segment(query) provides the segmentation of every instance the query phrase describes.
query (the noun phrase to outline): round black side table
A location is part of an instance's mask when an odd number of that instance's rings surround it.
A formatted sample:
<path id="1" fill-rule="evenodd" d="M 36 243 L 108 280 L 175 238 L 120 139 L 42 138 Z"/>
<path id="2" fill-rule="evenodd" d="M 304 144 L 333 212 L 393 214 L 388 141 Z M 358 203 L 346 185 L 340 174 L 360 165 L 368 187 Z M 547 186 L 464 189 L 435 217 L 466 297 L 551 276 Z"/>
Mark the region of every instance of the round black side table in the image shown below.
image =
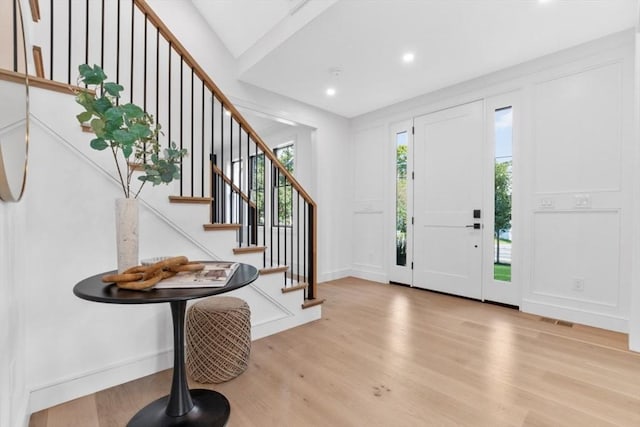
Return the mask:
<path id="1" fill-rule="evenodd" d="M 114 272 L 106 272 L 84 279 L 74 286 L 73 291 L 76 296 L 86 300 L 105 303 L 130 304 L 170 303 L 173 325 L 174 353 L 174 364 L 172 384 L 170 394 L 155 401 L 140 410 L 128 423 L 128 427 L 208 426 L 223 427 L 227 423 L 230 413 L 230 405 L 225 396 L 213 390 L 199 389 L 189 390 L 184 361 L 184 326 L 186 302 L 190 300 L 225 293 L 246 286 L 257 279 L 259 273 L 255 267 L 242 263 L 224 287 L 172 289 L 153 289 L 149 291 L 136 291 L 120 289 L 114 284 L 106 284 L 101 281 L 101 276 Z"/>

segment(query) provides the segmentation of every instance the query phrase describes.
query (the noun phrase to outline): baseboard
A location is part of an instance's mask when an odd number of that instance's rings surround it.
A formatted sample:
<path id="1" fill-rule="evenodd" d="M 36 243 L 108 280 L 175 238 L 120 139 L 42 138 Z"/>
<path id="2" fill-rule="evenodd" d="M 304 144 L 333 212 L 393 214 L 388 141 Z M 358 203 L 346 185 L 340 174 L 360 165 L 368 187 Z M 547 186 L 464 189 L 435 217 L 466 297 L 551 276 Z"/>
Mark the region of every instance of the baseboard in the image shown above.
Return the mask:
<path id="1" fill-rule="evenodd" d="M 173 364 L 173 349 L 145 356 L 132 360 L 122 362 L 109 367 L 84 374 L 31 390 L 29 398 L 29 414 L 108 388 L 167 369 L 171 368 Z"/>
<path id="2" fill-rule="evenodd" d="M 351 275 L 351 269 L 341 269 L 329 272 L 323 272 L 318 274 L 318 282 L 320 283 L 328 281 L 335 280 L 347 277 Z"/>
<path id="3" fill-rule="evenodd" d="M 24 392 L 21 399 L 19 404 L 15 411 L 14 421 L 12 425 L 26 427 L 28 427 L 30 419 L 31 412 L 29 410 L 29 398 L 28 393 Z"/>
<path id="4" fill-rule="evenodd" d="M 570 307 L 540 302 L 524 298 L 521 303 L 520 307 L 521 311 L 555 319 L 565 320 L 586 325 L 624 333 L 628 333 L 628 319 L 618 316 L 588 311 Z"/>
<path id="5" fill-rule="evenodd" d="M 388 283 L 388 277 L 385 272 L 377 272 L 360 269 L 356 267 L 351 270 L 349 275 L 357 278 L 383 283 Z"/>
<path id="6" fill-rule="evenodd" d="M 32 390 L 28 399 L 25 396 L 24 413 L 27 427 L 30 414 L 89 394 L 173 367 L 173 350 L 165 350 L 160 353 L 121 363 L 113 366 L 61 381 Z M 293 316 L 284 316 L 266 320 L 252 326 L 252 339 L 256 340 L 295 327 L 317 320 L 321 318 L 321 305 L 300 312 Z"/>
<path id="7" fill-rule="evenodd" d="M 321 305 L 309 308 L 310 309 L 305 309 L 293 316 L 286 316 L 263 322 L 252 326 L 252 340 L 256 340 L 262 338 L 320 319 L 321 317 Z"/>

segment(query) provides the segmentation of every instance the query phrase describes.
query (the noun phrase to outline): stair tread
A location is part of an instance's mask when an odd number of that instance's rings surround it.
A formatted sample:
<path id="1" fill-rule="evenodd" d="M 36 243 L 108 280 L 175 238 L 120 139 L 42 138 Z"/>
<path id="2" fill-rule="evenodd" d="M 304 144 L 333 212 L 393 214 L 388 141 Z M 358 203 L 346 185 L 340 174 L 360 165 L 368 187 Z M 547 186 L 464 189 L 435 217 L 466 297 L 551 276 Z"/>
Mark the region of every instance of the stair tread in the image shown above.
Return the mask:
<path id="1" fill-rule="evenodd" d="M 246 247 L 241 247 L 233 248 L 234 255 L 235 254 L 250 253 L 256 253 L 263 252 L 266 250 L 266 246 L 244 246 Z"/>
<path id="2" fill-rule="evenodd" d="M 169 196 L 170 203 L 196 204 L 208 204 L 213 201 L 213 197 L 205 197 L 183 196 Z"/>
<path id="3" fill-rule="evenodd" d="M 286 271 L 290 268 L 286 265 L 280 265 L 278 266 L 266 267 L 262 268 L 259 270 L 260 274 L 272 274 Z"/>
<path id="4" fill-rule="evenodd" d="M 203 224 L 203 226 L 204 230 L 208 231 L 215 230 L 236 230 L 241 228 L 241 224 L 237 224 L 215 223 L 209 223 L 207 224 Z"/>
<path id="5" fill-rule="evenodd" d="M 308 288 L 308 284 L 306 283 L 301 283 L 293 286 L 285 287 L 281 289 L 282 293 L 295 292 L 293 291 L 302 290 Z"/>
<path id="6" fill-rule="evenodd" d="M 304 309 L 309 308 L 314 306 L 323 304 L 325 301 L 325 299 L 321 299 L 317 298 L 316 299 L 308 300 L 304 300 L 306 301 L 302 304 L 302 308 Z"/>

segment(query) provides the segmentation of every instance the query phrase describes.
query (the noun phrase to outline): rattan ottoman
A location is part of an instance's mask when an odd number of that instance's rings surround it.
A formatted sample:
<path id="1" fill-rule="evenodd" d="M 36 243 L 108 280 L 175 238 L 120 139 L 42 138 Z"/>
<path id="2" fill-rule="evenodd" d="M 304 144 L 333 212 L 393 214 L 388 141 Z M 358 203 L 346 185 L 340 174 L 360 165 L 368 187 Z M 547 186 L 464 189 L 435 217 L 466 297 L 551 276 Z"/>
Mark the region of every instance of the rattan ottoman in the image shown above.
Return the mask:
<path id="1" fill-rule="evenodd" d="M 231 380 L 245 371 L 248 366 L 251 344 L 250 308 L 244 300 L 235 297 L 215 296 L 197 302 L 188 309 L 186 319 L 186 367 L 188 375 L 194 380 L 200 383 L 219 383 Z"/>

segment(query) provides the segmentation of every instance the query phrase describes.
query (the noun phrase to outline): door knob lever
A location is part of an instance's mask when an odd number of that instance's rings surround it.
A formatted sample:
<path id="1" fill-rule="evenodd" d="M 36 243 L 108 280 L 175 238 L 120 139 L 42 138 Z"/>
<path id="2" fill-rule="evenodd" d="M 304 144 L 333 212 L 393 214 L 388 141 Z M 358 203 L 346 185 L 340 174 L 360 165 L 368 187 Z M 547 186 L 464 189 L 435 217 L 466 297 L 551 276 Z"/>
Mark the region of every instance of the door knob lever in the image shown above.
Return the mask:
<path id="1" fill-rule="evenodd" d="M 466 228 L 481 229 L 481 224 L 479 223 L 473 223 L 475 224 L 470 224 L 465 226 Z"/>

